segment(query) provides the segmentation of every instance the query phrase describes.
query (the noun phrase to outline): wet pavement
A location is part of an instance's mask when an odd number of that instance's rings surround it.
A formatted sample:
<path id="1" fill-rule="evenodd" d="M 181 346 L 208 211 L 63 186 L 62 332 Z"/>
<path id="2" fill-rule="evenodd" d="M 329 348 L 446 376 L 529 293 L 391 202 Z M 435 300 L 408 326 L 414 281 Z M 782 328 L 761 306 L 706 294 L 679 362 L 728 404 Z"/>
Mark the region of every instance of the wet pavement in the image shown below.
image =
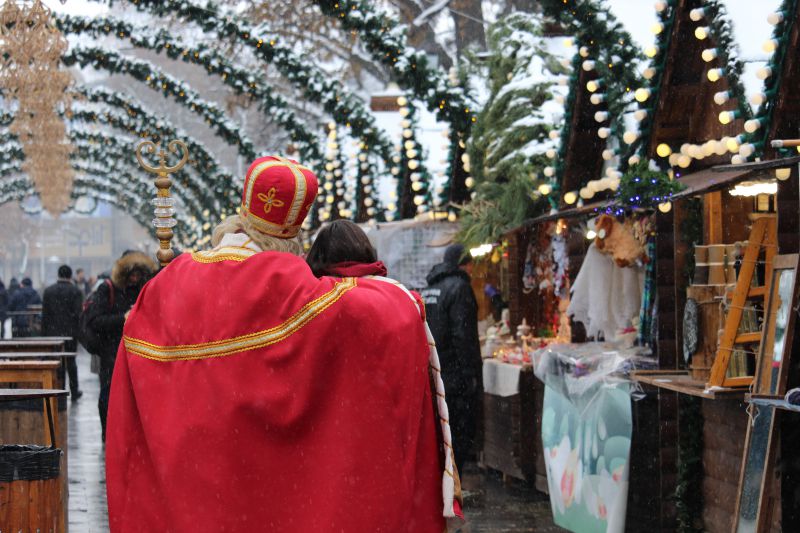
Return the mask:
<path id="1" fill-rule="evenodd" d="M 468 522 L 462 533 L 561 533 L 567 531 L 553 524 L 548 496 L 516 480 L 504 482 L 498 473 L 491 471 L 483 471 L 473 464 L 467 464 L 463 476 L 463 484 L 465 491 L 464 511 Z"/>
<path id="2" fill-rule="evenodd" d="M 99 395 L 99 380 L 97 375 L 90 372 L 90 355 L 81 349 L 77 358 L 79 373 L 78 383 L 85 394 L 76 402 L 69 402 L 68 409 L 69 422 L 68 441 L 69 464 L 68 468 L 69 484 L 69 527 L 71 533 L 102 533 L 108 531 L 108 523 L 105 478 L 105 461 L 97 403 Z"/>
<path id="3" fill-rule="evenodd" d="M 101 431 L 97 407 L 99 388 L 98 376 L 89 371 L 90 359 L 88 353 L 83 352 L 78 355 L 79 382 L 84 393 L 82 399 L 68 405 L 69 427 L 69 523 L 71 533 L 103 533 L 108 531 L 108 523 L 104 463 L 104 452 L 101 440 Z M 516 481 L 504 483 L 497 473 L 480 471 L 474 464 L 469 464 L 463 476 L 465 489 L 470 489 L 465 500 L 465 512 L 469 524 L 461 529 L 462 533 L 552 533 L 566 531 L 552 524 L 549 502 L 546 496 Z"/>

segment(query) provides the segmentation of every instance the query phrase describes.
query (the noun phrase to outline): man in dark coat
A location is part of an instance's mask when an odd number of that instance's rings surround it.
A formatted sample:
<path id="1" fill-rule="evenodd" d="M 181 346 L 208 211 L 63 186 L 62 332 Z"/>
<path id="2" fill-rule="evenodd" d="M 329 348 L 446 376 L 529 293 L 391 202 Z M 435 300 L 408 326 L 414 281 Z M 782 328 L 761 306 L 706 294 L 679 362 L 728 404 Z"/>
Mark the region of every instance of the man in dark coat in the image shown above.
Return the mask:
<path id="1" fill-rule="evenodd" d="M 0 280 L 0 339 L 4 338 L 4 324 L 7 317 L 8 305 L 8 295 L 2 280 Z"/>
<path id="2" fill-rule="evenodd" d="M 98 404 L 102 429 L 102 438 L 105 443 L 106 422 L 111 383 L 115 362 L 125 323 L 125 316 L 135 302 L 143 286 L 157 270 L 157 264 L 144 253 L 136 251 L 126 251 L 116 262 L 112 270 L 110 279 L 99 284 L 87 303 L 85 325 L 89 329 L 102 340 L 102 347 L 97 355 L 100 359 L 100 393 Z"/>
<path id="3" fill-rule="evenodd" d="M 58 336 L 73 337 L 65 346 L 66 351 L 76 351 L 80 316 L 82 307 L 83 295 L 81 290 L 72 283 L 72 269 L 67 265 L 61 265 L 58 270 L 58 279 L 56 283 L 46 288 L 43 295 L 42 318 L 42 334 L 46 336 Z M 79 387 L 77 365 L 74 358 L 67 358 L 66 369 L 69 376 L 69 383 L 72 401 L 77 401 L 83 394 Z"/>
<path id="4" fill-rule="evenodd" d="M 26 277 L 21 281 L 21 287 L 14 292 L 9 301 L 9 311 L 20 313 L 13 316 L 12 321 L 12 329 L 17 337 L 25 337 L 31 335 L 30 324 L 31 326 L 31 316 L 27 312 L 30 305 L 42 304 L 41 296 L 33 289 L 31 279 Z"/>
<path id="5" fill-rule="evenodd" d="M 434 266 L 427 277 L 428 287 L 422 291 L 428 322 L 437 346 L 448 403 L 456 464 L 459 471 L 463 471 L 465 460 L 473 453 L 482 377 L 482 364 L 477 327 L 477 302 L 470 283 L 471 258 L 459 243 L 446 248 L 443 262 Z"/>

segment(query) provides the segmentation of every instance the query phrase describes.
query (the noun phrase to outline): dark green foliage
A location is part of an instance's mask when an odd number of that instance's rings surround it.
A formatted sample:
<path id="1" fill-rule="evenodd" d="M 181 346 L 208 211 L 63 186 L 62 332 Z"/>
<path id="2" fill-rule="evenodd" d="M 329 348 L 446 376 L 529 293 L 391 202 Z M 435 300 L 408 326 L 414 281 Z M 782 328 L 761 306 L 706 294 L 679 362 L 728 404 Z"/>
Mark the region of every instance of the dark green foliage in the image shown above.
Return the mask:
<path id="1" fill-rule="evenodd" d="M 622 177 L 615 198 L 618 205 L 630 208 L 656 208 L 660 203 L 669 202 L 673 194 L 685 188 L 682 184 L 669 178 L 665 172 L 651 170 L 646 162 L 642 162 L 629 168 Z"/>

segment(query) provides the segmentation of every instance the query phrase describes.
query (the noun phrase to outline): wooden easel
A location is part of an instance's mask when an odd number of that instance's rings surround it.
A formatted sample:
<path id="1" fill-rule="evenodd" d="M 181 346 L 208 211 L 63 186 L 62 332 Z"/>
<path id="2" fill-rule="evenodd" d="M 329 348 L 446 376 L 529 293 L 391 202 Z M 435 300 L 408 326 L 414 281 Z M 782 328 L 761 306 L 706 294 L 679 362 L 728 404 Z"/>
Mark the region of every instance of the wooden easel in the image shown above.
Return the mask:
<path id="1" fill-rule="evenodd" d="M 758 332 L 738 334 L 745 304 L 750 300 L 759 299 L 766 303 L 772 278 L 773 258 L 777 252 L 776 217 L 765 216 L 757 219 L 753 224 L 739 274 L 737 280 L 713 365 L 707 387 L 749 387 L 754 376 L 726 377 L 727 371 L 734 346 L 738 344 L 760 342 L 762 333 Z M 764 248 L 765 264 L 764 285 L 756 287 L 751 286 L 756 267 L 762 248 Z"/>

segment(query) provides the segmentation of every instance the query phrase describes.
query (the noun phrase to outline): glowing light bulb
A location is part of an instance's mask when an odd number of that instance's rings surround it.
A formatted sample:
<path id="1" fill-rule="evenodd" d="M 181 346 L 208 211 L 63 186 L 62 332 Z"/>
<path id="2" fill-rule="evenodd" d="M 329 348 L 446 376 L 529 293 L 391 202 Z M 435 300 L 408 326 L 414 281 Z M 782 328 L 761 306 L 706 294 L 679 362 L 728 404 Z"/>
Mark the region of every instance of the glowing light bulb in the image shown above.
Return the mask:
<path id="1" fill-rule="evenodd" d="M 679 153 L 673 153 L 669 155 L 668 160 L 669 164 L 672 166 L 677 166 L 679 161 L 680 155 Z"/>
<path id="2" fill-rule="evenodd" d="M 600 85 L 600 84 L 599 80 L 589 80 L 591 81 L 587 82 L 586 87 L 588 91 L 593 93 L 597 91 L 599 89 Z"/>
<path id="3" fill-rule="evenodd" d="M 709 62 L 713 60 L 718 56 L 718 52 L 716 48 L 710 48 L 703 50 L 701 54 L 702 59 L 706 62 Z"/>
<path id="4" fill-rule="evenodd" d="M 724 74 L 724 69 L 720 68 L 714 68 L 708 70 L 707 75 L 707 79 L 712 82 L 717 82 Z"/>
<path id="5" fill-rule="evenodd" d="M 645 47 L 644 52 L 645 56 L 649 58 L 653 58 L 657 55 L 659 50 L 657 46 L 653 45 L 648 45 L 650 46 Z"/>
<path id="6" fill-rule="evenodd" d="M 408 102 L 407 98 L 404 96 L 399 96 L 397 99 L 397 104 L 402 107 L 407 106 Z"/>
<path id="7" fill-rule="evenodd" d="M 764 66 L 760 68 L 759 68 L 756 73 L 756 77 L 761 80 L 765 80 L 771 76 L 772 76 L 772 68 L 768 66 Z"/>
<path id="8" fill-rule="evenodd" d="M 545 196 L 549 195 L 552 191 L 552 187 L 550 184 L 544 183 L 540 185 L 539 185 L 538 189 L 539 193 Z"/>
<path id="9" fill-rule="evenodd" d="M 678 166 L 682 168 L 686 168 L 690 166 L 691 162 L 691 158 L 687 155 L 681 155 L 678 159 Z"/>
<path id="10" fill-rule="evenodd" d="M 546 151 L 545 154 L 549 159 L 553 159 L 556 158 L 557 154 L 556 150 L 551 148 Z"/>
<path id="11" fill-rule="evenodd" d="M 662 143 L 658 145 L 656 149 L 656 153 L 661 157 L 666 157 L 670 156 L 671 153 L 672 155 L 672 150 L 670 146 L 668 144 Z"/>
<path id="12" fill-rule="evenodd" d="M 598 128 L 598 137 L 604 139 L 608 138 L 611 132 L 609 128 L 602 127 L 604 128 Z"/>
<path id="13" fill-rule="evenodd" d="M 605 101 L 605 95 L 603 94 L 597 93 L 593 93 L 590 97 L 590 102 L 594 105 L 600 105 L 601 103 Z"/>
<path id="14" fill-rule="evenodd" d="M 554 167 L 548 166 L 543 169 L 543 172 L 546 177 L 550 177 L 554 176 L 555 172 L 555 171 Z"/>
<path id="15" fill-rule="evenodd" d="M 738 153 L 740 145 L 739 144 L 739 140 L 736 138 L 729 138 L 726 142 L 726 146 L 727 150 L 731 153 Z"/>
<path id="16" fill-rule="evenodd" d="M 584 71 L 590 71 L 594 69 L 595 67 L 595 61 L 591 60 L 584 60 L 582 63 L 582 67 Z"/>
<path id="17" fill-rule="evenodd" d="M 758 119 L 750 119 L 745 122 L 744 128 L 747 133 L 753 133 L 759 129 L 761 125 L 761 121 Z"/>
<path id="18" fill-rule="evenodd" d="M 640 122 L 646 119 L 648 115 L 648 111 L 644 109 L 639 109 L 634 112 L 633 116 L 636 121 Z"/>
<path id="19" fill-rule="evenodd" d="M 581 46 L 579 50 L 579 52 L 580 56 L 585 58 L 589 56 L 589 48 L 585 46 Z"/>
<path id="20" fill-rule="evenodd" d="M 554 129 L 550 131 L 548 135 L 550 139 L 555 140 L 556 140 L 560 137 L 560 133 L 558 130 Z"/>
<path id="21" fill-rule="evenodd" d="M 715 154 L 720 156 L 724 155 L 727 151 L 727 142 L 730 138 L 725 137 L 715 143 L 715 147 L 714 152 Z"/>
<path id="22" fill-rule="evenodd" d="M 636 141 L 638 137 L 638 133 L 631 131 L 626 131 L 623 135 L 623 141 L 627 144 L 632 144 Z"/>
<path id="23" fill-rule="evenodd" d="M 668 3 L 664 0 L 659 0 L 655 2 L 654 7 L 657 12 L 662 12 L 667 9 Z"/>
<path id="24" fill-rule="evenodd" d="M 702 8 L 695 8 L 690 11 L 690 19 L 695 22 L 697 22 L 701 20 L 705 15 L 704 9 Z"/>
<path id="25" fill-rule="evenodd" d="M 644 69 L 643 73 L 643 77 L 648 80 L 652 79 L 656 74 L 657 70 L 653 67 L 649 67 Z"/>
<path id="26" fill-rule="evenodd" d="M 720 124 L 726 125 L 735 120 L 735 112 L 731 111 L 721 111 L 718 116 Z"/>
<path id="27" fill-rule="evenodd" d="M 759 93 L 754 93 L 750 98 L 750 102 L 754 105 L 763 105 L 766 101 L 767 97 L 765 93 L 763 92 L 757 92 Z"/>
<path id="28" fill-rule="evenodd" d="M 715 93 L 713 98 L 716 104 L 718 105 L 722 105 L 728 101 L 730 97 L 730 95 L 729 91 L 722 91 Z"/>
<path id="29" fill-rule="evenodd" d="M 671 211 L 672 207 L 672 206 L 671 202 L 662 202 L 664 203 L 659 203 L 658 206 L 659 211 L 663 213 L 667 213 Z"/>
<path id="30" fill-rule="evenodd" d="M 602 153 L 602 158 L 607 161 L 613 159 L 614 155 L 614 151 L 613 151 L 609 149 L 605 149 Z"/>
<path id="31" fill-rule="evenodd" d="M 473 177 L 467 177 L 465 180 L 465 185 L 469 188 L 470 188 L 474 187 L 475 183 L 475 181 Z"/>
<path id="32" fill-rule="evenodd" d="M 739 151 L 739 155 L 745 158 L 750 157 L 755 151 L 755 146 L 750 143 L 745 143 L 740 146 Z"/>
<path id="33" fill-rule="evenodd" d="M 575 192 L 571 191 L 567 192 L 564 196 L 564 201 L 567 205 L 571 205 L 575 203 L 577 200 L 577 195 Z"/>
<path id="34" fill-rule="evenodd" d="M 415 205 L 420 206 L 425 202 L 425 198 L 424 197 L 420 195 L 416 195 L 413 200 Z"/>
<path id="35" fill-rule="evenodd" d="M 775 174 L 777 179 L 783 181 L 789 178 L 791 173 L 791 168 L 779 168 L 775 169 Z"/>
<path id="36" fill-rule="evenodd" d="M 584 187 L 580 189 L 579 193 L 580 197 L 587 200 L 593 198 L 595 194 L 594 191 L 590 190 L 588 187 Z"/>
<path id="37" fill-rule="evenodd" d="M 737 165 L 741 164 L 745 161 L 743 157 L 737 154 L 731 157 L 731 164 Z"/>
<path id="38" fill-rule="evenodd" d="M 596 122 L 600 123 L 605 122 L 608 118 L 608 112 L 604 111 L 599 111 L 594 114 L 594 118 Z"/>
<path id="39" fill-rule="evenodd" d="M 639 88 L 635 90 L 634 96 L 637 101 L 641 103 L 646 101 L 650 98 L 651 94 L 650 89 L 646 88 Z"/>
<path id="40" fill-rule="evenodd" d="M 664 28 L 664 26 L 661 22 L 657 22 L 652 25 L 651 24 L 650 30 L 653 34 L 657 35 L 663 32 Z"/>
<path id="41" fill-rule="evenodd" d="M 632 155 L 628 160 L 628 164 L 632 166 L 638 164 L 641 160 L 640 156 L 636 155 Z"/>
<path id="42" fill-rule="evenodd" d="M 774 26 L 779 24 L 784 21 L 784 16 L 783 12 L 778 11 L 780 12 L 775 12 L 768 15 L 767 20 L 769 24 Z"/>
<path id="43" fill-rule="evenodd" d="M 694 34 L 697 39 L 702 40 L 706 39 L 709 35 L 710 32 L 709 27 L 706 26 L 696 27 Z"/>
<path id="44" fill-rule="evenodd" d="M 767 53 L 773 53 L 778 48 L 779 44 L 779 42 L 775 39 L 770 39 L 766 41 L 765 41 L 763 45 L 762 46 L 762 50 Z"/>
<path id="45" fill-rule="evenodd" d="M 422 189 L 423 187 L 422 183 L 420 182 L 413 182 L 411 186 L 412 190 L 414 191 L 418 191 Z"/>

